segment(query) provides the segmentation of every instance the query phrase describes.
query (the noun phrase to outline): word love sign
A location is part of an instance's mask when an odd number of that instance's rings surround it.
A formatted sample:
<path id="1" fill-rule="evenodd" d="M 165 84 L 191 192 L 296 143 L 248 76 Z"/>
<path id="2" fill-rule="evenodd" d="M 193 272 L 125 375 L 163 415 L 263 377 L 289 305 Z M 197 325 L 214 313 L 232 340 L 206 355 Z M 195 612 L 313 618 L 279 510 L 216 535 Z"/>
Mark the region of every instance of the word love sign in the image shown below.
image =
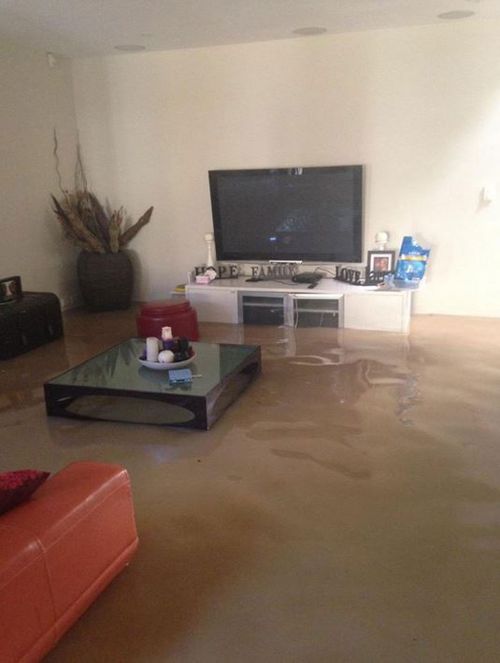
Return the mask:
<path id="1" fill-rule="evenodd" d="M 377 285 L 383 282 L 386 275 L 392 273 L 385 271 L 378 271 L 370 270 L 367 268 L 363 271 L 340 266 L 336 266 L 335 279 L 342 282 L 360 286 Z"/>
<path id="2" fill-rule="evenodd" d="M 361 277 L 362 271 L 337 265 L 335 268 L 335 279 L 337 280 L 355 285 L 362 285 L 364 282 L 364 278 L 361 282 Z"/>

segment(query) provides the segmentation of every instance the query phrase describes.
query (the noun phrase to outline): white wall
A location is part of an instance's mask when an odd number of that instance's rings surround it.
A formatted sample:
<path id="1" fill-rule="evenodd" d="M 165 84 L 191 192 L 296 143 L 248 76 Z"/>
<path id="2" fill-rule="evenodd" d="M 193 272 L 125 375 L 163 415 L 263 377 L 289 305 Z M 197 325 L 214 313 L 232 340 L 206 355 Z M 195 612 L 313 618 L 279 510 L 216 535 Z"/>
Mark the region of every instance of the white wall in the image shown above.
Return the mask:
<path id="1" fill-rule="evenodd" d="M 70 62 L 59 59 L 53 70 L 48 67 L 45 53 L 22 50 L 2 43 L 0 47 L 0 143 L 1 157 L 0 180 L 0 277 L 21 275 L 24 290 L 51 291 L 60 295 L 65 303 L 71 303 L 76 293 L 75 252 L 62 238 L 60 229 L 54 216 L 51 212 L 49 194 L 58 192 L 53 153 L 53 129 L 57 127 L 60 143 L 61 169 L 64 175 L 73 172 L 77 136 Z"/>
<path id="2" fill-rule="evenodd" d="M 115 205 L 125 205 L 135 218 L 152 203 L 156 208 L 151 222 L 134 241 L 142 272 L 139 297 L 165 296 L 172 285 L 185 279 L 186 271 L 205 258 L 204 233 L 212 229 L 207 174 L 208 169 L 363 163 L 366 167 L 365 251 L 371 248 L 375 231 L 388 229 L 396 249 L 403 234 L 413 234 L 433 251 L 426 287 L 417 296 L 417 312 L 499 316 L 500 199 L 487 206 L 480 203 L 480 189 L 487 184 L 500 193 L 500 24 L 475 22 L 190 50 L 81 60 L 74 63 L 75 95 L 79 130 L 91 183 Z"/>

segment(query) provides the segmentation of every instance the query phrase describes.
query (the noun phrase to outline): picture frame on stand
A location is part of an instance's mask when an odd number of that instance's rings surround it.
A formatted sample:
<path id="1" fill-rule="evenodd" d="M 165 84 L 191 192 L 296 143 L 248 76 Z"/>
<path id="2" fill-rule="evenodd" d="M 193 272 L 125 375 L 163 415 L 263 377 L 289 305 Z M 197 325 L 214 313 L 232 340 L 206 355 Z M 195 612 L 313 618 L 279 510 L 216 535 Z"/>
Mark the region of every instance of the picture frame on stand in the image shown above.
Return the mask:
<path id="1" fill-rule="evenodd" d="M 7 278 L 0 279 L 0 304 L 5 304 L 19 301 L 22 297 L 22 293 L 21 278 L 18 276 L 5 277 Z"/>
<path id="2" fill-rule="evenodd" d="M 385 273 L 394 271 L 395 267 L 395 251 L 368 251 L 368 260 L 367 271 L 370 273 Z"/>

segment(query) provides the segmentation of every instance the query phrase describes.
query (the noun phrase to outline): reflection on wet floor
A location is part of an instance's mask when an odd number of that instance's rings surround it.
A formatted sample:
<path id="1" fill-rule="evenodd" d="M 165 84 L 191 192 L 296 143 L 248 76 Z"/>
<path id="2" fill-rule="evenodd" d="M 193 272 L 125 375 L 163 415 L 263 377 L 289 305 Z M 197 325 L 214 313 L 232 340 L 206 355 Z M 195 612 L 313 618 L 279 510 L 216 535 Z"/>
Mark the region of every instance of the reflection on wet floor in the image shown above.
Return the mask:
<path id="1" fill-rule="evenodd" d="M 409 360 L 412 345 L 409 337 L 393 334 L 379 334 L 370 339 L 365 333 L 342 330 L 328 330 L 328 335 L 324 334 L 324 330 L 307 330 L 302 334 L 294 328 L 281 327 L 267 338 L 264 333 L 263 350 L 265 358 L 286 360 L 294 366 L 309 367 L 316 369 L 314 375 L 304 381 L 304 386 L 309 386 L 318 381 L 322 383 L 325 390 L 325 394 L 343 404 L 354 404 L 367 389 L 374 387 L 397 387 L 394 412 L 401 422 L 408 426 L 413 424 L 409 412 L 420 401 L 420 394 L 418 390 L 418 373 L 411 368 Z M 324 342 L 315 339 L 311 342 L 314 348 L 312 352 L 308 339 L 317 335 L 319 331 L 323 332 Z M 325 373 L 329 386 L 325 385 L 325 376 L 319 373 Z M 241 342 L 245 342 L 243 334 Z"/>
<path id="2" fill-rule="evenodd" d="M 370 478 L 370 473 L 368 470 L 358 469 L 351 470 L 351 469 L 333 461 L 326 461 L 319 459 L 308 453 L 302 452 L 292 451 L 277 449 L 272 449 L 272 453 L 279 457 L 303 461 L 307 461 L 318 464 L 319 466 L 329 470 L 339 472 L 351 478 Z"/>
<path id="3" fill-rule="evenodd" d="M 499 652 L 500 564 L 500 321 L 437 317 L 414 317 L 411 336 L 346 330 L 202 325 L 202 340 L 262 345 L 263 373 L 207 432 L 112 422 L 46 418 L 42 382 L 135 334 L 134 311 L 105 314 L 66 313 L 65 338 L 10 361 L 0 362 L 0 469 L 32 467 L 54 471 L 74 460 L 85 459 L 123 464 L 131 474 L 141 544 L 137 557 L 47 657 L 48 663 L 112 662 L 151 663 L 315 661 L 430 661 L 497 661 Z"/>

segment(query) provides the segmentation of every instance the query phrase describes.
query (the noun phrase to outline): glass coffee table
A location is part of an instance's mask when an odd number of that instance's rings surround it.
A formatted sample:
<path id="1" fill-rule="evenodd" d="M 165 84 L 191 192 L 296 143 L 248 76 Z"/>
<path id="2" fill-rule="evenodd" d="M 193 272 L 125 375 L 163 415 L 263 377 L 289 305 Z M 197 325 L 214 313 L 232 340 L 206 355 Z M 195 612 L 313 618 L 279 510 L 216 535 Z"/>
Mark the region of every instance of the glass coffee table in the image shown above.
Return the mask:
<path id="1" fill-rule="evenodd" d="M 210 343 L 192 343 L 196 356 L 190 367 L 194 376 L 191 383 L 173 386 L 169 382 L 168 371 L 153 370 L 140 365 L 138 358 L 146 345 L 143 339 L 133 338 L 109 349 L 45 383 L 44 388 L 47 414 L 52 416 L 178 426 L 208 430 L 222 413 L 261 372 L 261 359 L 260 346 Z"/>

